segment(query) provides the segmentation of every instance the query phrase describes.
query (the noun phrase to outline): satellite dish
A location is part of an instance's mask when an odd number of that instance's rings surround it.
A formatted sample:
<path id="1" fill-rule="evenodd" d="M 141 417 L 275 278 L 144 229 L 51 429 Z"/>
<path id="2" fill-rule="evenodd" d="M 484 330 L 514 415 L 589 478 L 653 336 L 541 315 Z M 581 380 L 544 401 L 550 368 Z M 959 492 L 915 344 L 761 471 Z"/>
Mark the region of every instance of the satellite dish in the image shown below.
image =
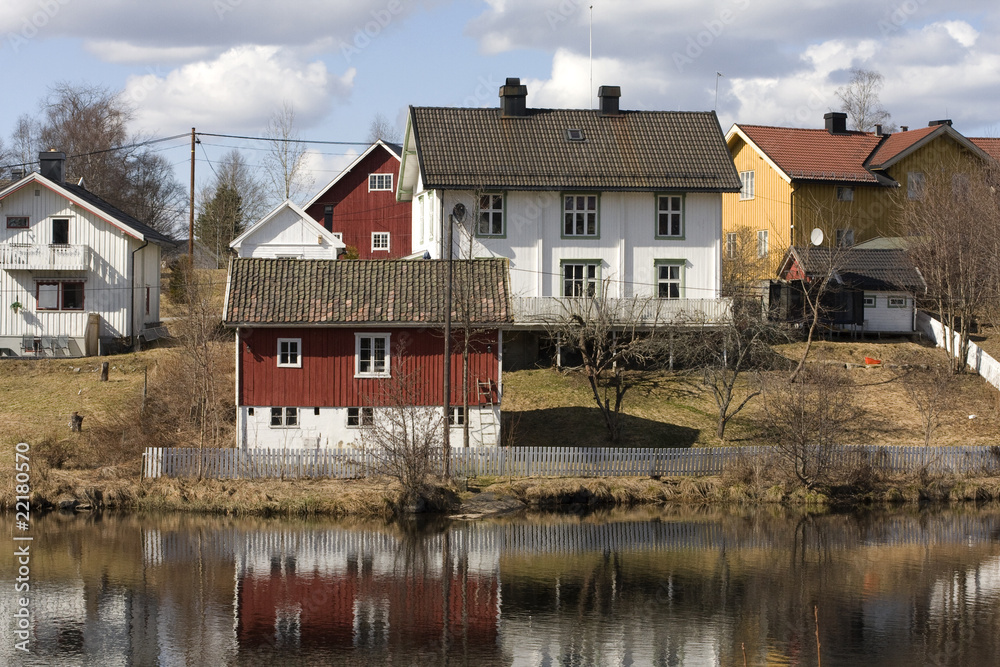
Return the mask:
<path id="1" fill-rule="evenodd" d="M 465 205 L 460 202 L 454 205 L 452 214 L 455 220 L 459 222 L 463 222 L 466 216 L 466 209 Z"/>
<path id="2" fill-rule="evenodd" d="M 821 228 L 814 228 L 811 233 L 810 239 L 813 246 L 818 246 L 822 244 L 824 239 L 824 234 Z"/>

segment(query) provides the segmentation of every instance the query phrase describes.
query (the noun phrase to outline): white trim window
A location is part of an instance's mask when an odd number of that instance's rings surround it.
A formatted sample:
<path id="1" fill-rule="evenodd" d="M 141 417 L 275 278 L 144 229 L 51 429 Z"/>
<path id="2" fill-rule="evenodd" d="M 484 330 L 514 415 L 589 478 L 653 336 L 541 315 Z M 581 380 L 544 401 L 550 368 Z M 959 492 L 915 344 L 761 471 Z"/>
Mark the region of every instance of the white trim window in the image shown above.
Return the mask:
<path id="1" fill-rule="evenodd" d="M 876 307 L 876 295 L 864 295 L 863 300 L 863 306 L 866 308 L 872 308 Z"/>
<path id="2" fill-rule="evenodd" d="M 384 251 L 388 252 L 390 249 L 390 232 L 372 232 L 372 238 L 371 249 L 373 252 L 378 251 Z"/>
<path id="3" fill-rule="evenodd" d="M 393 174 L 389 173 L 385 174 L 369 174 L 368 187 L 369 192 L 376 191 L 391 191 L 393 188 Z"/>
<path id="4" fill-rule="evenodd" d="M 85 282 L 80 280 L 52 281 L 45 281 L 35 282 L 37 310 L 83 311 L 85 302 Z"/>
<path id="5" fill-rule="evenodd" d="M 758 230 L 757 235 L 757 258 L 765 258 L 768 254 L 768 230 Z"/>
<path id="6" fill-rule="evenodd" d="M 741 188 L 739 195 L 739 200 L 752 200 L 755 196 L 755 172 L 751 170 L 740 172 Z"/>
<path id="7" fill-rule="evenodd" d="M 370 426 L 374 425 L 374 415 L 372 407 L 349 407 L 347 410 L 347 428 L 358 428 Z"/>
<path id="8" fill-rule="evenodd" d="M 294 407 L 270 407 L 270 420 L 269 424 L 271 428 L 297 428 L 299 424 L 298 413 L 298 408 Z"/>
<path id="9" fill-rule="evenodd" d="M 301 338 L 277 338 L 277 367 L 300 368 L 302 364 L 301 355 Z"/>
<path id="10" fill-rule="evenodd" d="M 463 426 L 465 423 L 465 411 L 463 406 L 451 406 L 449 417 L 449 426 Z"/>
<path id="11" fill-rule="evenodd" d="M 478 234 L 481 236 L 500 236 L 504 235 L 503 213 L 503 194 L 486 193 L 480 196 L 479 219 Z"/>
<path id="12" fill-rule="evenodd" d="M 906 297 L 898 296 L 889 296 L 887 299 L 887 308 L 907 308 L 907 301 Z"/>
<path id="13" fill-rule="evenodd" d="M 355 377 L 390 377 L 390 334 L 361 334 L 356 335 L 356 366 Z"/>
<path id="14" fill-rule="evenodd" d="M 726 256 L 730 259 L 735 259 L 737 250 L 737 232 L 728 232 L 726 235 Z"/>
<path id="15" fill-rule="evenodd" d="M 907 172 L 907 195 L 910 200 L 922 198 L 925 186 L 925 175 L 921 172 Z"/>

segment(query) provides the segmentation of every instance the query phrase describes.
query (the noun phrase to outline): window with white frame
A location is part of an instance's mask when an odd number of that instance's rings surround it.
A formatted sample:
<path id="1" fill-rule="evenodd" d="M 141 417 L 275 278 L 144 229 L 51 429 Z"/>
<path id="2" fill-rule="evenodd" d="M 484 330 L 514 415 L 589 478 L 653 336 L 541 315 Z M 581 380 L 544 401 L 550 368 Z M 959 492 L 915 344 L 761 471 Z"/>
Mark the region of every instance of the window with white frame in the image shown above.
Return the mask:
<path id="1" fill-rule="evenodd" d="M 372 232 L 372 240 L 371 247 L 372 251 L 390 251 L 390 232 Z"/>
<path id="2" fill-rule="evenodd" d="M 45 281 L 36 283 L 36 293 L 37 309 L 44 310 L 79 311 L 84 309 L 84 281 Z"/>
<path id="3" fill-rule="evenodd" d="M 356 334 L 356 377 L 390 377 L 390 363 L 389 354 L 390 334 Z"/>
<path id="4" fill-rule="evenodd" d="M 757 258 L 765 258 L 768 253 L 768 230 L 758 230 L 757 235 Z"/>
<path id="5" fill-rule="evenodd" d="M 298 415 L 298 408 L 294 407 L 271 407 L 270 412 L 270 427 L 275 428 L 293 428 L 298 427 L 299 422 Z"/>
<path id="6" fill-rule="evenodd" d="M 503 205 L 504 201 L 503 194 L 488 194 L 480 195 L 478 235 L 482 236 L 500 236 L 504 235 Z"/>
<path id="7" fill-rule="evenodd" d="M 684 260 L 665 260 L 656 262 L 657 280 L 657 297 L 664 299 L 678 299 L 682 298 L 683 292 Z"/>
<path id="8" fill-rule="evenodd" d="M 358 428 L 366 426 L 372 426 L 374 422 L 373 407 L 350 407 L 347 411 L 347 427 L 352 428 Z"/>
<path id="9" fill-rule="evenodd" d="M 863 304 L 865 308 L 874 308 L 876 305 L 876 297 L 873 295 L 865 295 L 863 298 Z"/>
<path id="10" fill-rule="evenodd" d="M 564 222 L 563 235 L 569 237 L 598 237 L 598 196 L 594 194 L 575 194 L 563 196 L 563 216 Z"/>
<path id="11" fill-rule="evenodd" d="M 740 171 L 740 177 L 741 181 L 740 200 L 749 200 L 755 198 L 755 172 L 751 170 L 746 171 Z"/>
<path id="12" fill-rule="evenodd" d="M 836 243 L 838 248 L 847 248 L 854 245 L 854 230 L 850 229 L 836 229 Z"/>
<path id="13" fill-rule="evenodd" d="M 460 426 L 465 424 L 465 411 L 463 406 L 451 406 L 449 417 L 449 425 L 454 426 Z"/>
<path id="14" fill-rule="evenodd" d="M 736 258 L 737 246 L 737 232 L 730 232 L 726 234 L 726 256 L 731 259 Z"/>
<path id="15" fill-rule="evenodd" d="M 922 198 L 925 185 L 925 175 L 921 172 L 907 172 L 907 195 L 909 199 L 920 199 Z"/>
<path id="16" fill-rule="evenodd" d="M 657 195 L 657 224 L 656 237 L 661 238 L 669 238 L 684 239 L 684 227 L 683 212 L 684 200 L 682 195 Z"/>
<path id="17" fill-rule="evenodd" d="M 390 172 L 389 174 L 369 174 L 369 191 L 391 191 L 393 187 L 393 176 Z"/>
<path id="18" fill-rule="evenodd" d="M 582 262 L 563 262 L 563 297 L 593 297 L 599 293 L 600 273 L 600 262 L 594 261 L 586 261 Z"/>
<path id="19" fill-rule="evenodd" d="M 854 193 L 854 188 L 852 187 L 841 186 L 836 188 L 836 199 L 839 201 L 849 202 L 853 201 Z"/>
<path id="20" fill-rule="evenodd" d="M 905 297 L 899 296 L 890 296 L 887 300 L 887 306 L 890 308 L 905 308 L 907 305 L 907 301 Z"/>
<path id="21" fill-rule="evenodd" d="M 301 338 L 278 338 L 277 363 L 277 367 L 292 367 L 297 368 L 301 367 Z"/>

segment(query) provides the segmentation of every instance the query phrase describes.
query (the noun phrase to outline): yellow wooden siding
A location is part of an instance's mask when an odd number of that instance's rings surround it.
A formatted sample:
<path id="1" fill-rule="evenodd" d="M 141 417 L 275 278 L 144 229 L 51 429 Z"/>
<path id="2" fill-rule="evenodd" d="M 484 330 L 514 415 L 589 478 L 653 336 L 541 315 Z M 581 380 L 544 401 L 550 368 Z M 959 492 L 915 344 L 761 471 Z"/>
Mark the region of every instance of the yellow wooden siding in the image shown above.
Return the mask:
<path id="1" fill-rule="evenodd" d="M 795 235 L 794 244 L 799 245 L 810 243 L 812 230 L 819 227 L 824 233 L 824 245 L 830 247 L 836 244 L 836 230 L 841 229 L 853 229 L 855 244 L 882 236 L 895 235 L 890 221 L 894 218 L 896 188 L 858 184 L 843 184 L 838 187 L 853 187 L 853 201 L 838 201 L 837 196 L 837 184 L 825 183 L 801 183 L 796 188 L 794 196 Z"/>
<path id="2" fill-rule="evenodd" d="M 740 200 L 740 193 L 723 193 L 723 254 L 726 250 L 725 234 L 748 229 L 751 233 L 749 242 L 756 243 L 756 233 L 760 230 L 768 230 L 768 252 L 767 273 L 758 277 L 765 279 L 774 277 L 783 254 L 789 244 L 791 186 L 758 152 L 741 140 L 736 139 L 731 149 L 736 167 L 739 172 L 754 171 L 755 190 L 753 199 Z"/>
<path id="3" fill-rule="evenodd" d="M 888 174 L 900 184 L 897 194 L 898 199 L 894 213 L 900 210 L 900 205 L 908 199 L 908 173 L 919 172 L 924 174 L 927 183 L 942 182 L 944 187 L 951 187 L 951 174 L 960 172 L 969 173 L 977 162 L 974 160 L 970 161 L 971 153 L 948 136 L 941 136 L 893 165 L 887 170 Z M 897 235 L 903 235 L 907 233 L 895 214 L 892 221 L 892 228 L 897 231 Z"/>

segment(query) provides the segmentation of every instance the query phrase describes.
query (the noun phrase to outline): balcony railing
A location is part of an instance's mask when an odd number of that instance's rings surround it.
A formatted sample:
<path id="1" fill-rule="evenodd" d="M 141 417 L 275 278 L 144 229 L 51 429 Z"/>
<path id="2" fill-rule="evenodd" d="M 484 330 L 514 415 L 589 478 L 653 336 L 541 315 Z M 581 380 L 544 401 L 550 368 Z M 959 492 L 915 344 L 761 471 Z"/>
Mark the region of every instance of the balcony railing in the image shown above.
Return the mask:
<path id="1" fill-rule="evenodd" d="M 90 268 L 91 251 L 89 246 L 81 245 L 42 245 L 0 244 L 0 269 L 15 270 L 86 270 Z"/>
<path id="2" fill-rule="evenodd" d="M 597 316 L 604 317 L 617 324 L 629 324 L 634 323 L 644 326 L 676 324 L 681 325 L 721 324 L 729 319 L 731 303 L 728 299 L 662 299 L 646 297 L 622 298 L 552 297 L 512 297 L 510 301 L 514 323 L 524 325 L 554 323 L 576 314 L 589 318 Z"/>

